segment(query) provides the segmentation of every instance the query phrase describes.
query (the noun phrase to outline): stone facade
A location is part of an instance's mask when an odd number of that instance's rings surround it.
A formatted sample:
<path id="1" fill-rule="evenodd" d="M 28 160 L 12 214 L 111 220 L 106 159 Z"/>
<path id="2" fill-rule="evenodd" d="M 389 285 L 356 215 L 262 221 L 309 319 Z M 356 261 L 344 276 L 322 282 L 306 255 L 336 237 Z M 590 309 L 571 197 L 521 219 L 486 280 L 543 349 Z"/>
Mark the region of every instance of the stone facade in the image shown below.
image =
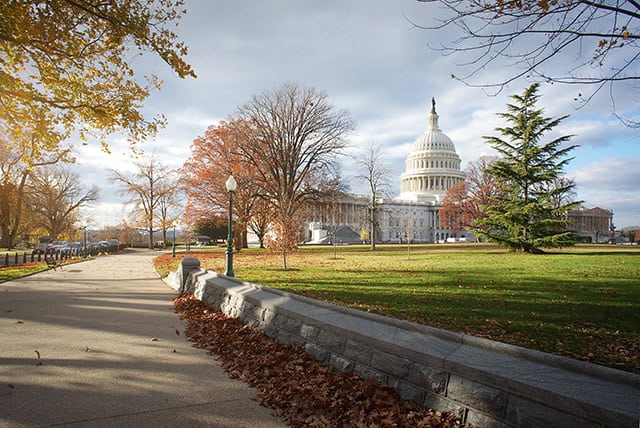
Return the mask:
<path id="1" fill-rule="evenodd" d="M 427 130 L 413 142 L 411 151 L 405 163 L 405 171 L 400 178 L 400 195 L 395 198 L 377 198 L 377 226 L 376 235 L 379 242 L 405 242 L 409 239 L 416 243 L 429 243 L 450 240 L 468 239 L 470 235 L 464 232 L 453 235 L 450 230 L 440 227 L 438 213 L 445 195 L 452 186 L 464 180 L 464 174 L 461 170 L 461 158 L 457 155 L 453 141 L 440 130 L 434 100 L 427 120 Z M 347 241 L 343 238 L 342 243 L 356 243 L 360 238 L 361 232 L 368 227 L 368 212 L 371 200 L 369 196 L 361 195 L 344 195 L 332 211 L 332 215 L 327 215 L 327 211 L 323 206 L 315 209 L 307 226 L 305 241 L 311 243 L 328 243 L 333 221 L 352 230 L 357 240 Z"/>
<path id="2" fill-rule="evenodd" d="M 589 208 L 579 207 L 581 208 L 570 210 L 567 214 L 567 219 L 572 223 L 568 228 L 576 233 L 581 237 L 589 242 L 598 243 L 607 242 L 611 239 L 611 235 L 613 227 L 613 212 L 599 207 Z"/>

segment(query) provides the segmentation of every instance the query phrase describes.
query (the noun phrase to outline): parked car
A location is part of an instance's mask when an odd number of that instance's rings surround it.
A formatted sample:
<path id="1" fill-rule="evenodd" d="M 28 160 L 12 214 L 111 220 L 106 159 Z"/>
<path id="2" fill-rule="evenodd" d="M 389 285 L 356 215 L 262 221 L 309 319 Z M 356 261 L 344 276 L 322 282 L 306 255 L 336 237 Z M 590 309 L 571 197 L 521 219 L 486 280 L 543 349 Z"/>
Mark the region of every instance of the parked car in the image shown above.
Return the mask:
<path id="1" fill-rule="evenodd" d="M 65 253 L 70 251 L 70 247 L 68 241 L 60 240 L 56 240 L 58 241 L 54 241 L 51 243 L 56 251 L 61 253 Z"/>
<path id="2" fill-rule="evenodd" d="M 77 241 L 69 244 L 70 250 L 72 255 L 78 255 L 82 254 L 83 250 L 83 245 L 81 242 L 77 242 Z"/>
<path id="3" fill-rule="evenodd" d="M 109 243 L 106 241 L 98 241 L 97 243 L 96 241 L 95 248 L 100 252 L 108 252 L 109 248 Z"/>
<path id="4" fill-rule="evenodd" d="M 118 239 L 109 239 L 108 242 L 110 251 L 116 252 L 119 251 L 120 247 L 120 243 Z"/>
<path id="5" fill-rule="evenodd" d="M 50 254 L 55 253 L 55 249 L 52 243 L 39 243 L 32 249 L 32 254 Z"/>

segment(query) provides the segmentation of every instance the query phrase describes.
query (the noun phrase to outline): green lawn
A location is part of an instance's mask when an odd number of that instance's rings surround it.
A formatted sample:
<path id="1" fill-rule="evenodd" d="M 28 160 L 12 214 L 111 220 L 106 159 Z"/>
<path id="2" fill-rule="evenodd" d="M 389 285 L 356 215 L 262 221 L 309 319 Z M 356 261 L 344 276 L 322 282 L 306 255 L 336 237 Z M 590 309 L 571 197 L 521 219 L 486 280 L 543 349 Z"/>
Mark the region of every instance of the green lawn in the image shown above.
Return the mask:
<path id="1" fill-rule="evenodd" d="M 0 283 L 3 282 L 19 278 L 30 274 L 47 270 L 47 264 L 43 261 L 41 262 L 28 263 L 21 265 L 4 267 L 0 267 Z"/>
<path id="2" fill-rule="evenodd" d="M 512 253 L 490 245 L 412 245 L 409 259 L 406 246 L 381 246 L 373 253 L 363 246 L 339 247 L 335 260 L 331 247 L 303 247 L 289 258 L 289 271 L 280 270 L 280 256 L 267 251 L 243 250 L 234 257 L 236 277 L 242 279 L 359 309 L 585 360 L 640 373 L 640 251 L 637 247 L 615 246 L 582 246 L 542 255 Z M 223 249 L 211 252 L 189 254 L 200 259 L 203 267 L 224 271 Z M 170 255 L 157 259 L 161 267 L 168 258 L 174 270 L 182 253 L 173 260 Z"/>

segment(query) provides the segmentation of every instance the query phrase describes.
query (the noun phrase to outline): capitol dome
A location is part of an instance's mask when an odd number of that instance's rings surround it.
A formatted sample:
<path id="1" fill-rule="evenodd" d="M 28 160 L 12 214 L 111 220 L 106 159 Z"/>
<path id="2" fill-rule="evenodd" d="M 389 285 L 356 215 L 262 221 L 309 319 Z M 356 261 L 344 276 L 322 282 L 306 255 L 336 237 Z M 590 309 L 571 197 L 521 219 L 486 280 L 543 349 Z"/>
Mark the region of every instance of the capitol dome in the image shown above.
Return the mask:
<path id="1" fill-rule="evenodd" d="M 441 202 L 449 189 L 456 184 L 464 180 L 465 176 L 461 169 L 461 160 L 457 154 L 452 140 L 441 131 L 438 125 L 438 117 L 435 107 L 435 100 L 432 98 L 432 108 L 428 117 L 428 123 L 426 131 L 413 142 L 411 151 L 405 163 L 405 171 L 401 176 L 400 195 L 398 199 L 403 200 L 423 202 Z"/>

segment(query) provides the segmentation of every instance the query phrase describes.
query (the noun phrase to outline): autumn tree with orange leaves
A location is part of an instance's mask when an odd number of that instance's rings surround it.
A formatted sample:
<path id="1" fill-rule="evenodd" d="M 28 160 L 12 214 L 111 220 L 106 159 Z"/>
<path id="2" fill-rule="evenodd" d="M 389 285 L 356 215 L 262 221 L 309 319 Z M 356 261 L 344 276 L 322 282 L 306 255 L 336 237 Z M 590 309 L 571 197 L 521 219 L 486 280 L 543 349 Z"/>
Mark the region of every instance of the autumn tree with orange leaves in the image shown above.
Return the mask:
<path id="1" fill-rule="evenodd" d="M 234 195 L 233 208 L 236 218 L 235 227 L 242 233 L 233 235 L 241 238 L 236 247 L 247 247 L 247 227 L 261 237 L 265 234 L 261 219 L 265 217 L 263 211 L 269 211 L 263 200 L 259 199 L 255 181 L 257 172 L 245 162 L 239 152 L 239 147 L 244 134 L 242 121 L 223 122 L 215 126 L 210 126 L 203 135 L 195 139 L 191 147 L 192 155 L 184 164 L 181 170 L 189 208 L 185 214 L 187 223 L 196 223 L 204 219 L 211 219 L 219 216 L 226 217 L 229 201 L 229 195 L 226 189 L 225 182 L 232 173 L 238 185 Z"/>
<path id="2" fill-rule="evenodd" d="M 498 194 L 499 188 L 494 177 L 487 173 L 486 169 L 499 158 L 492 156 L 483 156 L 475 162 L 470 162 L 465 172 L 465 180 L 451 187 L 444 198 L 442 208 L 438 211 L 441 227 L 450 229 L 454 233 L 460 230 L 478 228 L 476 221 L 484 216 L 482 207 L 491 204 L 491 198 Z"/>

